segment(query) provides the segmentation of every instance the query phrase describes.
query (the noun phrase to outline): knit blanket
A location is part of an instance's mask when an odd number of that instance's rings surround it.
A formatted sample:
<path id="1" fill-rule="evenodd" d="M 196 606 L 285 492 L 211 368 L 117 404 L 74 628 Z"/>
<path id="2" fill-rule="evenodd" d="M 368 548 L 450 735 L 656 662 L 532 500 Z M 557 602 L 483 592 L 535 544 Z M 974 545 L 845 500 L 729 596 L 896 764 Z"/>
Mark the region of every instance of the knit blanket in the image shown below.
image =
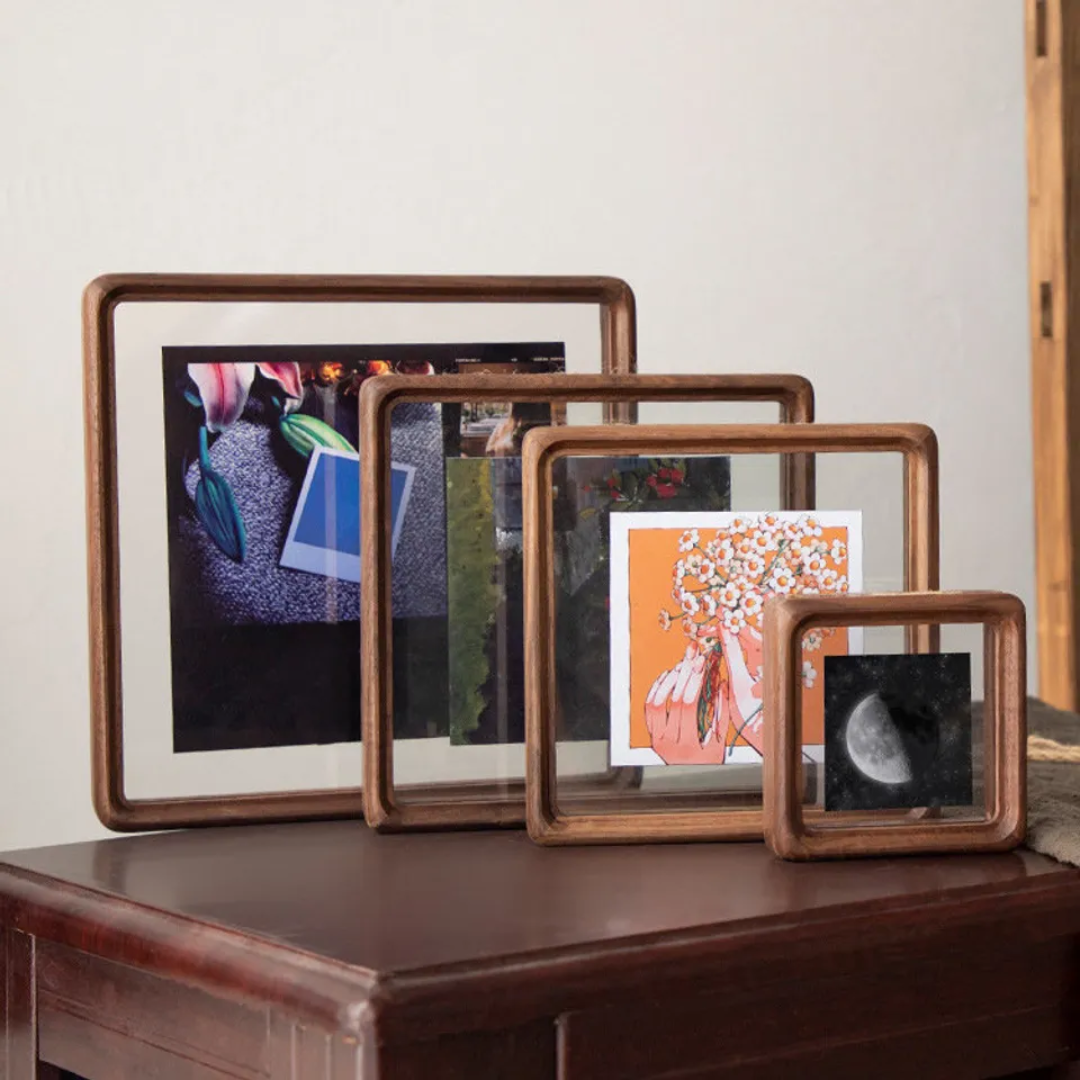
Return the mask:
<path id="1" fill-rule="evenodd" d="M 1056 709 L 1032 698 L 1028 705 L 1028 829 L 1026 843 L 1032 849 L 1065 863 L 1080 867 L 1080 715 Z"/>

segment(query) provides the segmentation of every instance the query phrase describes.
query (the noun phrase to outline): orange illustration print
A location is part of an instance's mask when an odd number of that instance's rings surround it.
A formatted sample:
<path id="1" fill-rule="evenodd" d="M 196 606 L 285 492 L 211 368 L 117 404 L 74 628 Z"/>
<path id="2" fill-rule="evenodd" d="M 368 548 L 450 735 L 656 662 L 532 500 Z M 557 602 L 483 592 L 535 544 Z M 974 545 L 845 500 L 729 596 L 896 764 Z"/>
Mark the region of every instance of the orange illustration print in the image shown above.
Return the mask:
<path id="1" fill-rule="evenodd" d="M 664 527 L 655 515 L 648 521 L 625 520 L 616 528 L 625 535 L 625 595 L 621 597 L 613 565 L 612 648 L 628 645 L 628 664 L 619 665 L 613 655 L 612 759 L 615 764 L 645 761 L 633 752 L 650 751 L 665 765 L 697 765 L 760 761 L 763 747 L 762 676 L 762 612 L 765 599 L 777 593 L 842 593 L 861 586 L 861 524 L 857 515 L 776 513 L 688 515 L 718 524 Z M 810 632 L 804 638 L 802 723 L 804 746 L 823 744 L 823 656 L 849 652 L 848 631 L 833 629 Z M 620 696 L 629 711 L 625 748 L 630 754 L 621 754 L 615 679 L 629 676 Z M 849 546 L 854 532 L 855 560 Z M 623 634 L 616 621 L 626 621 Z"/>

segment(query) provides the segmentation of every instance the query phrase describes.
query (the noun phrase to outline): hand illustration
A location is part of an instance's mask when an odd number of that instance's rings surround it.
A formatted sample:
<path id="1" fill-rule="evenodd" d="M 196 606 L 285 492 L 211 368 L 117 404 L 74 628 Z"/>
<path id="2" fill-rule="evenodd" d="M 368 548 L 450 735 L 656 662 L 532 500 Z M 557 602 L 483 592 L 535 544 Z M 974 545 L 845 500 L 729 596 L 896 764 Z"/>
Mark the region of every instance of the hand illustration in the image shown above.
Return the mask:
<path id="1" fill-rule="evenodd" d="M 681 662 L 655 680 L 646 699 L 645 714 L 653 750 L 668 764 L 723 764 L 729 744 L 741 735 L 759 754 L 763 752 L 760 673 L 762 657 L 761 638 L 755 631 L 746 628 L 738 636 L 725 631 L 722 636 L 722 658 L 711 652 L 701 652 L 691 644 Z M 711 715 L 706 716 L 707 731 L 703 742 L 700 734 L 699 717 L 703 694 Z"/>
<path id="2" fill-rule="evenodd" d="M 687 649 L 685 657 L 672 669 L 660 675 L 651 688 L 645 702 L 645 715 L 653 750 L 668 764 L 722 764 L 725 756 L 724 742 L 716 736 L 714 725 L 710 724 L 704 745 L 699 735 L 698 720 L 699 699 L 702 692 L 706 670 L 707 656 L 692 645 Z"/>
<path id="3" fill-rule="evenodd" d="M 719 721 L 725 730 L 718 730 L 719 742 L 726 743 L 733 742 L 740 734 L 759 754 L 763 754 L 763 730 L 761 669 L 763 652 L 761 637 L 755 630 L 746 627 L 737 636 L 724 629 L 720 634 L 728 667 L 729 681 L 725 689 L 725 709 Z"/>
<path id="4" fill-rule="evenodd" d="M 704 696 L 696 713 L 698 742 L 709 746 L 706 727 L 711 722 L 716 742 L 727 747 L 741 739 L 761 754 L 763 750 L 761 700 L 761 633 L 764 601 L 774 595 L 847 593 L 850 586 L 846 527 L 824 525 L 814 514 L 737 515 L 719 529 L 688 528 L 680 532 L 670 597 L 657 614 L 663 631 L 679 626 L 696 650 L 706 657 L 702 682 Z M 812 656 L 803 662 L 803 685 L 810 688 L 820 672 L 812 657 L 836 631 L 827 629 L 805 634 L 802 649 Z M 655 710 L 675 688 L 663 675 L 655 686 L 648 709 Z M 679 729 L 678 745 L 690 739 L 690 732 Z M 681 719 L 686 706 L 677 702 Z"/>

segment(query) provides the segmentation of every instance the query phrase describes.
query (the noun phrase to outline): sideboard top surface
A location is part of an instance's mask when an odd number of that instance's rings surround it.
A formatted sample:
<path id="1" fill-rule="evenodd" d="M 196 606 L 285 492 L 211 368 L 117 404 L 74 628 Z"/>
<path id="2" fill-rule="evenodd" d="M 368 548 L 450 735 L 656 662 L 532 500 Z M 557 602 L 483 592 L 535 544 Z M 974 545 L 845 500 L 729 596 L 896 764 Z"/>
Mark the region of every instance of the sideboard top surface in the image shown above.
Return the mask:
<path id="1" fill-rule="evenodd" d="M 559 849 L 538 848 L 521 832 L 378 835 L 357 821 L 174 832 L 0 854 L 0 921 L 16 929 L 233 997 L 279 1003 L 324 1023 L 361 1032 L 375 1015 L 446 1030 L 465 1023 L 502 1024 L 541 1014 L 545 1008 L 611 1000 L 612 994 L 672 980 L 789 979 L 807 964 L 916 939 L 935 950 L 934 935 L 960 931 L 994 938 L 1007 918 L 1015 935 L 1080 932 L 1080 872 L 1025 850 L 1003 855 L 930 857 L 800 865 L 778 862 L 760 843 Z"/>
<path id="2" fill-rule="evenodd" d="M 157 909 L 268 938 L 323 957 L 383 973 L 402 973 L 426 968 L 698 932 L 716 934 L 773 924 L 822 919 L 852 906 L 888 909 L 912 904 L 935 905 L 967 894 L 1000 895 L 1067 880 L 1080 887 L 1080 873 L 1025 850 L 1006 855 L 868 860 L 802 866 L 780 863 L 760 844 L 646 846 L 544 850 L 518 832 L 377 835 L 357 821 L 176 832 L 0 854 L 0 871 L 8 866 Z"/>

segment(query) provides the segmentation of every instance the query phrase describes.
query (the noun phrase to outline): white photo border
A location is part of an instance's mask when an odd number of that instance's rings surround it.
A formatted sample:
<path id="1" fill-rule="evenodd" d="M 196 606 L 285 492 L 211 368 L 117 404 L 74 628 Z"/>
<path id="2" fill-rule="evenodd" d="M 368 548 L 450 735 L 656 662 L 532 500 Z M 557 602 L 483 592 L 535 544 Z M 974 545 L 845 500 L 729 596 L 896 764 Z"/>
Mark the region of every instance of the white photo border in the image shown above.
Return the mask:
<path id="1" fill-rule="evenodd" d="M 438 344 L 455 343 L 557 341 L 565 346 L 567 372 L 600 373 L 602 352 L 599 304 L 436 302 L 407 303 L 259 301 L 157 301 L 119 302 L 114 312 L 113 384 L 116 422 L 116 483 L 120 594 L 120 642 L 124 796 L 131 800 L 162 800 L 355 789 L 362 785 L 363 753 L 359 743 L 173 753 L 162 348 L 198 346 Z M 452 747 L 448 738 L 399 740 L 397 768 L 400 784 L 524 778 L 523 747 Z M 357 701 L 357 732 L 360 726 L 360 705 Z"/>
<path id="2" fill-rule="evenodd" d="M 704 511 L 700 512 L 648 513 L 629 512 L 610 515 L 610 649 L 610 692 L 611 714 L 609 764 L 613 766 L 659 766 L 668 769 L 700 771 L 700 766 L 668 765 L 652 748 L 630 746 L 631 701 L 630 696 L 630 629 L 629 534 L 640 529 L 666 530 L 717 529 L 730 525 L 735 519 L 762 516 L 759 511 Z M 863 516 L 861 511 L 766 511 L 786 522 L 795 522 L 811 513 L 824 527 L 845 527 L 848 531 L 849 588 L 851 592 L 863 592 Z M 735 747 L 723 765 L 760 765 L 760 758 L 752 749 Z M 862 628 L 849 628 L 849 654 L 856 655 L 863 651 Z M 820 763 L 824 758 L 824 744 L 808 744 L 803 750 L 811 760 Z"/>

